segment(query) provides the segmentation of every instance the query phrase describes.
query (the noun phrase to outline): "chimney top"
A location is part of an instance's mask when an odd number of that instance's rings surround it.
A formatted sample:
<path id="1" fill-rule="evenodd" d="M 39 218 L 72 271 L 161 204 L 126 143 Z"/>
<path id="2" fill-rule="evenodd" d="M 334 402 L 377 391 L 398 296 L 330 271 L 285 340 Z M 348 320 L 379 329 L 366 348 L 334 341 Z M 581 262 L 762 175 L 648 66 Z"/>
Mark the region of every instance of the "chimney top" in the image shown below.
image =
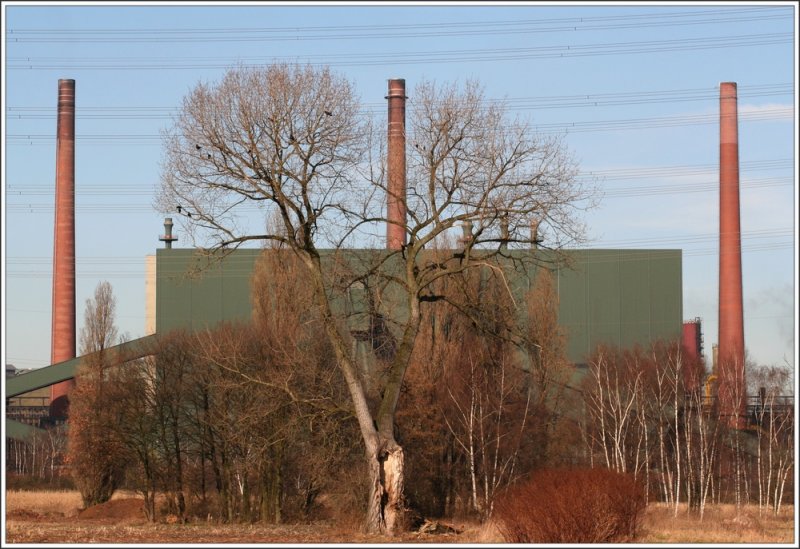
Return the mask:
<path id="1" fill-rule="evenodd" d="M 172 242 L 177 241 L 177 237 L 172 236 L 172 231 L 173 225 L 172 218 L 165 218 L 164 221 L 165 234 L 159 237 L 159 241 L 165 242 L 165 249 L 172 249 Z"/>

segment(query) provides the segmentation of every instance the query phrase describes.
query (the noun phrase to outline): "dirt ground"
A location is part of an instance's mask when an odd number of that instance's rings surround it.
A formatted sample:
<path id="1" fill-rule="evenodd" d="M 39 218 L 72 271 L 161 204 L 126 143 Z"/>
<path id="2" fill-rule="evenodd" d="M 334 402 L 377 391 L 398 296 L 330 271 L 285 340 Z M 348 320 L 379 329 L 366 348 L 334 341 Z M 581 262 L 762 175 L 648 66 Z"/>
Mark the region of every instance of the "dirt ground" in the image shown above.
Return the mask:
<path id="1" fill-rule="evenodd" d="M 410 532 L 394 537 L 358 533 L 355 528 L 324 522 L 310 524 L 264 525 L 223 525 L 202 521 L 178 524 L 166 517 L 156 524 L 146 523 L 141 499 L 124 494 L 106 503 L 78 511 L 72 499 L 56 504 L 51 493 L 49 498 L 32 499 L 13 494 L 7 499 L 5 542 L 9 544 L 223 544 L 411 544 L 502 544 L 502 540 L 490 526 L 454 521 L 441 521 L 442 529 L 453 528 L 456 532 L 438 533 Z M 710 543 L 791 544 L 795 541 L 795 518 L 793 506 L 788 506 L 778 518 L 768 514 L 760 515 L 754 506 L 737 513 L 730 505 L 711 509 L 702 523 L 681 511 L 675 517 L 671 509 L 656 504 L 648 507 L 637 543 L 652 544 L 691 543 Z"/>
<path id="2" fill-rule="evenodd" d="M 402 543 L 426 544 L 473 543 L 480 539 L 487 543 L 500 543 L 500 539 L 493 539 L 487 529 L 475 524 L 443 523 L 457 531 L 437 534 L 410 532 L 394 537 L 355 533 L 330 523 L 265 526 L 259 525 L 224 525 L 202 522 L 183 524 L 165 522 L 150 524 L 145 520 L 141 498 L 121 498 L 74 513 L 48 512 L 43 514 L 33 510 L 21 508 L 8 509 L 6 515 L 6 543 L 33 544 L 61 543 L 186 544 L 263 544 L 267 543 L 284 544 L 341 543 L 371 544 Z"/>

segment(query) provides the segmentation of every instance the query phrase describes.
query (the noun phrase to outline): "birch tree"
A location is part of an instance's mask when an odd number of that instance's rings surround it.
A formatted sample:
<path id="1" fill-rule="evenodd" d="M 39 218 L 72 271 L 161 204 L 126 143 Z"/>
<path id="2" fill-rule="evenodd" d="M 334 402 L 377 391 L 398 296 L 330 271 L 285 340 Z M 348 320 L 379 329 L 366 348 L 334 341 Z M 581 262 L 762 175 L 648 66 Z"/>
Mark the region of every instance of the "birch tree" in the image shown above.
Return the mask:
<path id="1" fill-rule="evenodd" d="M 781 507 L 787 478 L 794 467 L 794 443 L 793 406 L 788 403 L 794 400 L 790 390 L 791 372 L 786 369 L 777 367 L 763 367 L 754 373 L 751 369 L 752 382 L 758 387 L 758 399 L 755 409 L 755 430 L 758 442 L 756 461 L 757 485 L 759 512 L 763 513 L 769 508 L 776 516 Z"/>
<path id="2" fill-rule="evenodd" d="M 606 467 L 619 472 L 638 472 L 641 437 L 636 432 L 641 423 L 638 419 L 637 405 L 642 391 L 643 370 L 638 367 L 638 363 L 626 361 L 617 351 L 600 347 L 589 362 L 590 377 L 588 389 L 585 393 L 587 401 L 587 408 L 599 432 L 595 435 L 602 449 Z"/>

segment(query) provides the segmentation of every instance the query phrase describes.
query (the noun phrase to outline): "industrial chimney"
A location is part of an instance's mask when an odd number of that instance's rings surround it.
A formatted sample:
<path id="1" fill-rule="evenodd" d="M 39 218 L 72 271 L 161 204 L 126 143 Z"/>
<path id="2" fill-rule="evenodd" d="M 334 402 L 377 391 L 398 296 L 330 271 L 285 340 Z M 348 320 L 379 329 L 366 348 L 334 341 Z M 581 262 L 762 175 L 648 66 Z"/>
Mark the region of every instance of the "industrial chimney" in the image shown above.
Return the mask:
<path id="1" fill-rule="evenodd" d="M 724 81 L 720 86 L 720 208 L 719 283 L 718 390 L 719 407 L 722 417 L 726 418 L 729 426 L 735 428 L 743 427 L 746 401 L 744 374 L 744 345 L 740 215 L 737 94 L 737 83 Z"/>
<path id="2" fill-rule="evenodd" d="M 406 244 L 406 164 L 405 141 L 405 79 L 389 79 L 388 84 L 388 137 L 388 152 L 387 165 L 388 175 L 387 224 L 387 234 L 386 247 L 390 250 L 400 250 Z"/>
<path id="3" fill-rule="evenodd" d="M 74 152 L 75 136 L 75 81 L 71 79 L 60 79 L 58 83 L 57 135 L 56 148 L 56 178 L 53 277 L 51 347 L 51 365 L 76 357 L 75 260 L 74 174 L 75 158 Z M 50 417 L 61 418 L 66 416 L 68 404 L 67 394 L 73 383 L 71 380 L 51 385 Z"/>
<path id="4" fill-rule="evenodd" d="M 700 388 L 702 373 L 704 369 L 702 354 L 703 354 L 701 321 L 699 317 L 693 320 L 684 322 L 682 330 L 682 347 L 685 358 L 685 362 L 683 367 L 684 373 L 684 381 L 687 392 L 695 392 Z"/>

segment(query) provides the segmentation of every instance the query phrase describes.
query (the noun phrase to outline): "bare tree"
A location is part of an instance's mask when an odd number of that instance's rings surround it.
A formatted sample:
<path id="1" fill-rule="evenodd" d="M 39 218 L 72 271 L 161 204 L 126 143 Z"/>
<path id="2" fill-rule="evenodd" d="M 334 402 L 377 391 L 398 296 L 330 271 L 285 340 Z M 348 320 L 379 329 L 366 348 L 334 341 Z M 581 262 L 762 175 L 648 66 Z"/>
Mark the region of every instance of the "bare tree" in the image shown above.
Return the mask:
<path id="1" fill-rule="evenodd" d="M 717 463 L 720 434 L 719 429 L 720 423 L 705 404 L 702 395 L 699 391 L 693 391 L 689 393 L 685 407 L 685 429 L 687 433 L 687 461 L 694 470 L 689 480 L 690 508 L 698 509 L 700 520 L 703 519 Z M 694 443 L 690 445 L 689 432 L 694 435 Z"/>
<path id="2" fill-rule="evenodd" d="M 789 401 L 793 401 L 793 395 L 788 395 L 792 374 L 788 369 L 772 366 L 749 371 L 751 380 L 757 388 L 758 399 L 754 413 L 755 430 L 757 438 L 757 454 L 756 458 L 759 510 L 760 514 L 770 507 L 775 515 L 779 512 L 782 502 L 786 479 L 794 465 L 793 449 L 794 443 L 793 407 Z"/>
<path id="3" fill-rule="evenodd" d="M 745 374 L 747 359 L 743 360 L 739 357 L 732 357 L 726 362 L 721 363 L 718 369 L 717 404 L 719 419 L 727 426 L 724 430 L 733 463 L 733 492 L 737 513 L 740 513 L 749 497 L 747 493 L 749 489 L 746 471 L 747 451 L 745 445 L 747 435 L 742 431 L 747 425 L 747 418 L 745 414 L 746 395 Z"/>
<path id="4" fill-rule="evenodd" d="M 180 209 L 186 226 L 214 250 L 227 250 L 255 240 L 277 241 L 292 251 L 301 262 L 325 331 L 345 381 L 364 444 L 370 483 L 366 523 L 369 531 L 392 531 L 403 526 L 404 453 L 394 436 L 395 414 L 401 387 L 420 325 L 422 304 L 436 298 L 429 291 L 436 280 L 476 267 L 486 256 L 503 250 L 499 243 L 531 244 L 529 226 L 533 217 L 548 229 L 552 247 L 579 240 L 583 228 L 574 215 L 589 195 L 576 178 L 576 167 L 557 139 L 543 139 L 521 121 L 509 121 L 501 104 L 486 101 L 479 85 L 441 87 L 423 82 L 415 91 L 410 125 L 414 146 L 409 148 L 407 244 L 400 250 L 388 251 L 351 272 L 349 284 L 330 274 L 333 268 L 321 246 L 340 250 L 360 243 L 386 222 L 383 204 L 387 191 L 383 167 L 370 159 L 379 156 L 370 127 L 359 114 L 360 107 L 350 83 L 325 68 L 272 65 L 266 68 L 230 70 L 218 85 L 200 84 L 187 96 L 172 130 L 167 134 L 160 206 L 165 212 Z M 380 320 L 392 342 L 383 358 L 387 365 L 376 389 L 379 400 L 370 403 L 365 382 L 352 353 L 351 337 L 334 304 L 335 289 L 370 279 L 380 280 L 370 295 L 394 295 L 394 302 L 375 300 L 384 307 Z M 439 260 L 430 262 L 425 249 L 461 223 L 472 223 L 473 230 L 464 247 Z M 262 231 L 267 215 L 277 215 L 281 231 Z M 247 216 L 257 210 L 263 212 L 260 221 Z"/>
<path id="5" fill-rule="evenodd" d="M 284 515 L 284 503 L 291 498 L 290 512 L 309 513 L 320 490 L 333 484 L 327 480 L 341 460 L 330 454 L 334 446 L 343 455 L 350 455 L 339 439 L 342 426 L 352 415 L 328 339 L 319 337 L 324 328 L 314 305 L 313 289 L 302 280 L 303 267 L 291 249 L 267 248 L 256 263 L 252 278 L 253 322 L 245 325 L 225 325 L 195 333 L 194 354 L 204 366 L 203 382 L 209 401 L 207 422 L 216 435 L 218 448 L 224 451 L 234 479 L 223 479 L 226 485 L 236 486 L 241 518 L 252 516 L 264 521 L 279 523 Z M 257 500 L 251 504 L 248 495 Z M 357 438 L 349 445 L 357 446 Z M 287 482 L 290 474 L 294 483 Z M 225 494 L 232 497 L 232 489 Z"/>
<path id="6" fill-rule="evenodd" d="M 85 506 L 101 503 L 109 500 L 121 481 L 125 463 L 123 446 L 114 434 L 117 421 L 112 393 L 113 383 L 108 376 L 110 364 L 104 351 L 117 342 L 117 330 L 115 326 L 115 301 L 111 285 L 107 282 L 102 282 L 96 287 L 94 297 L 86 300 L 85 325 L 81 332 L 80 353 L 86 356 L 78 371 L 75 388 L 71 392 L 67 460 Z"/>
<path id="7" fill-rule="evenodd" d="M 538 463 L 553 463 L 559 460 L 558 453 L 572 453 L 567 448 L 576 441 L 568 434 L 572 422 L 559 421 L 565 417 L 564 412 L 570 398 L 578 394 L 568 383 L 574 369 L 566 356 L 566 330 L 558 324 L 558 296 L 551 270 L 542 267 L 537 272 L 525 300 L 527 304 L 527 317 L 524 323 L 524 347 L 531 365 L 531 375 L 532 409 L 537 419 L 535 431 L 539 456 Z M 567 395 L 567 390 L 573 391 Z"/>
<path id="8" fill-rule="evenodd" d="M 151 523 L 157 520 L 155 503 L 159 481 L 162 477 L 160 467 L 160 454 L 155 413 L 155 369 L 153 364 L 156 359 L 152 356 L 134 361 L 119 369 L 114 384 L 114 407 L 116 408 L 118 421 L 113 430 L 130 457 L 129 486 L 141 493 L 144 499 L 144 514 Z"/>
<path id="9" fill-rule="evenodd" d="M 517 464 L 523 449 L 523 442 L 533 420 L 531 412 L 531 392 L 526 390 L 525 375 L 510 349 L 497 346 L 488 349 L 473 338 L 463 350 L 460 360 L 463 364 L 446 379 L 448 396 L 451 402 L 445 421 L 467 460 L 471 489 L 470 497 L 472 509 L 484 519 L 491 517 L 496 496 L 500 490 L 517 480 Z M 494 356 L 489 356 L 487 351 L 495 351 Z"/>
<path id="10" fill-rule="evenodd" d="M 84 355 L 104 350 L 118 342 L 118 331 L 115 325 L 116 301 L 113 295 L 113 289 L 110 283 L 104 281 L 97 284 L 93 298 L 87 299 L 84 317 L 84 326 L 81 330 L 80 339 L 80 354 Z"/>
<path id="11" fill-rule="evenodd" d="M 25 441 L 9 438 L 6 441 L 7 470 L 8 474 L 26 475 L 43 482 L 55 485 L 65 458 L 67 442 L 66 430 L 63 425 L 53 427 L 35 432 Z"/>
<path id="12" fill-rule="evenodd" d="M 463 495 L 471 510 L 485 519 L 491 515 L 496 493 L 538 465 L 556 457 L 549 454 L 550 437 L 555 435 L 560 404 L 563 397 L 565 361 L 559 327 L 554 322 L 557 306 L 548 272 L 543 269 L 536 273 L 531 289 L 527 294 L 527 323 L 523 322 L 502 277 L 503 261 L 487 261 L 485 267 L 440 280 L 434 290 L 442 299 L 426 306 L 398 414 L 401 441 L 409 452 L 409 472 L 416 480 L 411 492 L 419 509 L 447 509 L 457 495 Z M 449 248 L 431 253 L 438 256 L 451 253 Z M 420 480 L 427 483 L 426 488 L 417 486 Z M 439 505 L 426 504 L 426 497 Z"/>
<path id="13" fill-rule="evenodd" d="M 675 472 L 674 481 L 674 503 L 673 514 L 677 517 L 680 499 L 680 489 L 682 480 L 681 455 L 681 428 L 680 415 L 682 407 L 684 393 L 683 388 L 683 382 L 685 379 L 682 356 L 679 351 L 668 354 L 666 368 L 669 375 L 668 380 L 672 397 L 671 412 L 674 437 Z"/>
<path id="14" fill-rule="evenodd" d="M 630 438 L 629 431 L 634 423 L 633 419 L 635 411 L 634 406 L 642 372 L 629 372 L 616 350 L 599 347 L 589 362 L 590 382 L 585 393 L 587 401 L 587 410 L 597 426 L 599 433 L 595 435 L 602 450 L 606 467 L 621 472 L 626 472 L 628 468 L 628 458 L 626 448 Z"/>

